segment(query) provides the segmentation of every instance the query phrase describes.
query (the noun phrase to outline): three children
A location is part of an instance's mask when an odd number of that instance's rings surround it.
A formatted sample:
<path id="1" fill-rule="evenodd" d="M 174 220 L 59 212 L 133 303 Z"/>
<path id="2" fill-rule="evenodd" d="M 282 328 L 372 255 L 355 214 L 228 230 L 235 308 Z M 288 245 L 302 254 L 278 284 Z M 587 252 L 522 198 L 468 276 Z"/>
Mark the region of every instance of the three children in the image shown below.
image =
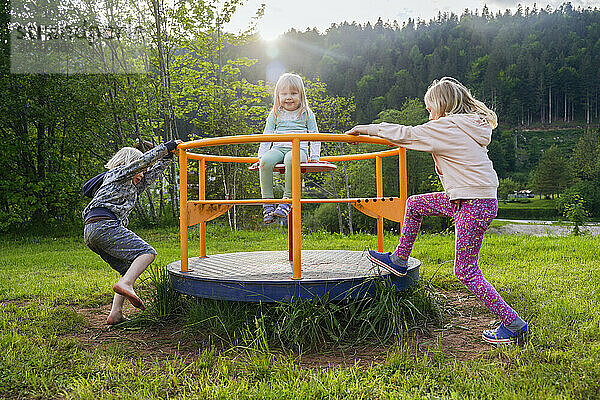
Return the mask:
<path id="1" fill-rule="evenodd" d="M 485 147 L 490 143 L 492 130 L 497 126 L 497 117 L 495 113 L 471 95 L 468 89 L 455 79 L 446 77 L 432 83 L 423 98 L 431 120 L 423 125 L 407 126 L 386 123 L 354 126 L 347 134 L 379 136 L 405 148 L 432 153 L 437 171 L 445 192 L 414 195 L 408 199 L 400 242 L 393 254 L 369 251 L 368 258 L 374 263 L 399 276 L 407 275 L 407 262 L 423 217 L 429 215 L 442 215 L 454 218 L 456 230 L 455 274 L 502 322 L 496 329 L 483 331 L 482 338 L 489 343 L 508 343 L 531 336 L 531 329 L 502 298 L 491 284 L 484 278 L 478 265 L 478 257 L 484 233 L 496 215 L 498 207 L 496 196 L 498 179 Z M 140 194 L 168 165 L 170 153 L 178 144 L 173 141 L 158 146 L 144 154 L 132 148 L 122 148 L 107 164 L 108 171 L 93 199 L 83 212 L 85 222 L 84 239 L 86 244 L 123 276 L 114 286 L 115 295 L 107 324 L 115 324 L 124 320 L 122 305 L 126 297 L 135 307 L 144 308 L 143 303 L 133 289 L 134 282 L 155 258 L 156 252 L 152 247 L 127 228 L 127 218 Z M 283 74 L 276 84 L 273 107 L 269 114 L 263 134 L 291 133 L 318 133 L 315 117 L 308 104 L 302 79 L 296 74 Z M 250 168 L 259 168 L 262 199 L 273 199 L 273 167 L 283 161 L 286 167 L 284 198 L 291 198 L 291 143 L 286 142 L 261 143 L 258 153 L 259 161 Z M 271 223 L 278 217 L 286 217 L 292 207 L 286 203 L 276 206 L 266 203 L 263 207 L 264 223 Z M 320 142 L 301 142 L 301 162 L 320 160 Z"/>

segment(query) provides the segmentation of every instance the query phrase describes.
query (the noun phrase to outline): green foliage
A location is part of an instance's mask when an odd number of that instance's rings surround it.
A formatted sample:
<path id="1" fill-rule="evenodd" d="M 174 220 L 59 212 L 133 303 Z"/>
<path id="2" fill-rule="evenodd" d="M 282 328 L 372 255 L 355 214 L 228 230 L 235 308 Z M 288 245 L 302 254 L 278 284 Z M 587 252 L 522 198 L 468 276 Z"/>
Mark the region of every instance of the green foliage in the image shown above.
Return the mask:
<path id="1" fill-rule="evenodd" d="M 592 181 L 600 178 L 600 159 L 598 156 L 600 149 L 600 139 L 597 130 L 587 129 L 583 135 L 579 139 L 574 147 L 571 159 L 576 176 L 583 180 Z"/>
<path id="2" fill-rule="evenodd" d="M 86 202 L 79 190 L 84 181 L 102 170 L 102 165 L 121 146 L 133 144 L 136 138 L 152 136 L 151 129 L 139 129 L 138 121 L 130 117 L 135 111 L 135 93 L 137 86 L 146 83 L 144 76 L 136 78 L 119 76 L 4 75 L 0 77 L 3 102 L 0 108 L 0 123 L 5 150 L 4 156 L 0 162 L 0 230 L 17 229 L 34 229 L 40 226 L 52 226 L 71 225 L 80 220 L 80 212 Z"/>
<path id="3" fill-rule="evenodd" d="M 568 185 L 572 181 L 571 172 L 569 164 L 557 146 L 552 146 L 544 153 L 533 174 L 531 182 L 534 191 L 541 194 L 554 197 L 554 195 L 562 192 Z"/>
<path id="4" fill-rule="evenodd" d="M 433 174 L 430 174 L 427 178 L 426 180 L 422 181 L 420 188 L 420 192 L 424 193 L 435 192 L 441 192 L 444 190 L 440 180 L 438 176 Z"/>
<path id="5" fill-rule="evenodd" d="M 321 204 L 312 212 L 305 217 L 304 226 L 311 231 L 326 230 L 325 231 L 333 232 L 338 231 L 338 222 L 337 205 L 333 203 L 324 203 L 326 204 Z M 360 230 L 354 220 L 354 229 Z"/>
<path id="6" fill-rule="evenodd" d="M 488 149 L 499 176 L 526 183 L 524 178 L 553 143 L 567 158 L 573 149 L 572 165 L 576 177 L 592 183 L 598 179 L 597 132 L 589 129 L 578 144 L 583 131 L 572 126 L 598 122 L 598 69 L 599 11 L 562 6 L 557 9 L 527 9 L 517 14 L 488 14 L 464 10 L 463 15 L 442 14 L 428 23 L 420 23 L 361 25 L 346 22 L 332 26 L 322 34 L 313 29 L 302 32 L 291 30 L 268 48 L 253 35 L 251 22 L 248 30 L 237 36 L 224 30 L 242 2 L 181 2 L 160 6 L 161 35 L 157 30 L 148 5 L 141 5 L 137 11 L 149 40 L 148 70 L 162 72 L 161 59 L 167 67 L 164 78 L 154 73 L 142 75 L 1 75 L 0 135 L 5 145 L 0 171 L 0 230 L 41 229 L 80 225 L 79 211 L 86 205 L 78 190 L 85 180 L 103 170 L 102 164 L 118 149 L 139 139 L 161 142 L 168 138 L 168 120 L 173 120 L 182 139 L 261 132 L 269 108 L 272 89 L 264 82 L 268 50 L 278 50 L 278 62 L 306 77 L 307 92 L 321 131 L 341 132 L 358 122 L 383 121 L 415 125 L 427 119 L 420 100 L 431 81 L 444 75 L 454 76 L 468 85 L 478 98 L 495 109 L 502 124 Z M 258 177 L 239 165 L 208 165 L 207 192 L 216 197 L 258 197 Z M 174 181 L 162 182 L 149 198 L 144 195 L 134 217 L 148 226 L 175 216 L 177 200 L 172 191 Z M 345 197 L 346 180 L 361 194 L 372 189 L 349 178 L 361 175 L 360 167 L 344 164 L 331 181 L 328 177 L 312 178 L 329 193 Z M 409 194 L 418 193 L 434 166 L 428 154 L 409 152 Z M 397 169 L 392 158 L 384 160 L 387 192 L 397 192 Z M 256 145 L 215 148 L 218 154 L 255 155 Z M 238 206 L 227 215 L 252 222 L 258 215 Z M 1 70 L 8 71 L 8 30 L 3 30 Z M 326 143 L 323 154 L 349 153 L 345 145 Z M 552 196 L 566 188 L 564 183 L 543 189 Z M 549 186 L 541 172 L 535 176 L 536 184 Z M 596 197 L 585 195 L 591 215 L 597 214 L 590 204 Z M 1 13 L 0 20 L 8 22 L 8 12 Z M 111 10 L 99 9 L 99 13 L 108 15 Z M 257 9 L 258 18 L 265 8 Z"/>
<path id="7" fill-rule="evenodd" d="M 566 200 L 572 198 L 574 194 L 580 196 L 584 201 L 586 210 L 590 212 L 591 216 L 596 217 L 600 216 L 600 185 L 598 181 L 590 181 L 584 180 L 577 183 L 570 188 L 566 190 L 561 198 L 561 205 L 563 201 L 562 197 Z M 564 209 L 565 208 L 561 208 L 561 214 Z"/>
<path id="8" fill-rule="evenodd" d="M 499 179 L 498 196 L 501 199 L 508 199 L 508 195 L 512 194 L 516 191 L 520 190 L 521 188 L 520 184 L 510 178 Z"/>
<path id="9" fill-rule="evenodd" d="M 372 122 L 377 123 L 385 122 L 413 126 L 425 123 L 428 119 L 428 113 L 423 102 L 415 97 L 414 99 L 410 99 L 404 102 L 400 110 L 391 109 L 387 109 L 379 113 L 377 119 Z"/>
<path id="10" fill-rule="evenodd" d="M 573 223 L 573 235 L 579 235 L 580 231 L 579 227 L 583 225 L 589 216 L 588 211 L 584 207 L 584 201 L 582 197 L 576 194 L 572 194 L 567 198 L 561 199 L 561 206 L 563 209 L 563 216 Z"/>
<path id="11" fill-rule="evenodd" d="M 453 76 L 471 88 L 478 98 L 495 109 L 503 124 L 527 126 L 577 122 L 598 121 L 596 109 L 600 87 L 597 80 L 597 67 L 600 63 L 598 48 L 600 11 L 589 8 L 574 8 L 566 4 L 555 9 L 526 8 L 519 13 L 486 13 L 465 9 L 459 14 L 443 13 L 429 21 L 418 22 L 410 19 L 402 24 L 382 22 L 376 26 L 346 22 L 333 25 L 321 34 L 312 29 L 301 32 L 293 30 L 281 36 L 276 44 L 270 44 L 270 50 L 276 49 L 281 63 L 309 78 L 318 77 L 327 83 L 331 94 L 356 97 L 358 123 L 369 123 L 384 109 L 399 109 L 407 99 L 423 96 L 432 80 L 445 76 Z M 254 69 L 256 77 L 262 77 L 270 60 L 265 49 L 255 46 L 245 53 L 261 61 Z"/>

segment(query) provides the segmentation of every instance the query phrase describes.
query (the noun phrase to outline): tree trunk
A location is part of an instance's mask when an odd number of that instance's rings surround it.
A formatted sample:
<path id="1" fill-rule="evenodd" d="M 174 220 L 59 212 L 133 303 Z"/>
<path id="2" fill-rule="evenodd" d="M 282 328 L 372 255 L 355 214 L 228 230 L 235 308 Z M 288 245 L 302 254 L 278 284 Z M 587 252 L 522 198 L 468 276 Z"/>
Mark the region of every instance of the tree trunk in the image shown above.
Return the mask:
<path id="1" fill-rule="evenodd" d="M 229 201 L 229 194 L 227 180 L 227 175 L 224 166 L 225 163 L 219 163 L 221 167 L 222 173 L 222 180 L 224 189 L 225 199 Z M 228 210 L 227 213 L 228 219 L 228 223 L 230 227 L 230 230 L 234 231 L 233 230 L 232 219 L 231 214 L 231 210 Z"/>
<path id="2" fill-rule="evenodd" d="M 597 120 L 598 118 L 598 88 L 596 88 L 596 111 L 594 112 L 594 116 Z"/>
<path id="3" fill-rule="evenodd" d="M 157 223 L 157 217 L 155 207 L 153 202 L 153 198 L 151 192 L 149 188 L 148 187 L 145 191 L 146 194 L 148 199 L 149 205 L 150 218 L 153 223 Z"/>
<path id="4" fill-rule="evenodd" d="M 341 214 L 341 210 L 339 204 L 340 203 L 336 203 L 338 218 L 339 229 L 341 234 L 344 234 L 343 227 L 343 223 Z M 331 171 L 330 175 L 332 182 L 333 189 L 336 196 L 339 197 L 336 186 L 335 181 L 333 174 Z"/>
<path id="5" fill-rule="evenodd" d="M 135 204 L 135 207 L 136 211 L 140 217 L 143 221 L 147 221 L 148 219 L 145 211 L 141 205 L 141 204 L 138 198 Z"/>
<path id="6" fill-rule="evenodd" d="M 549 89 L 549 95 L 548 102 L 549 106 L 548 119 L 548 124 L 551 124 L 552 122 L 552 103 L 551 90 L 551 86 Z"/>
<path id="7" fill-rule="evenodd" d="M 586 88 L 586 125 L 589 125 L 590 121 L 589 98 L 589 89 Z"/>
<path id="8" fill-rule="evenodd" d="M 112 87 L 108 86 L 108 92 L 110 100 L 111 108 L 112 113 L 115 125 L 115 128 L 118 135 L 119 141 L 118 147 L 122 147 L 125 143 L 125 136 L 123 131 L 120 117 L 117 112 L 116 104 L 116 100 L 118 96 L 117 91 L 116 80 L 111 83 L 113 83 Z M 110 84 L 109 77 L 107 77 L 106 80 L 108 84 Z"/>
<path id="9" fill-rule="evenodd" d="M 159 180 L 159 214 L 162 218 L 163 217 L 165 212 L 164 208 L 164 186 L 162 176 Z"/>
<path id="10" fill-rule="evenodd" d="M 565 89 L 564 100 L 564 112 L 563 121 L 566 122 L 567 122 L 568 119 L 567 114 L 567 96 L 566 91 Z"/>
<path id="11" fill-rule="evenodd" d="M 544 107 L 543 95 L 542 98 L 540 101 L 540 121 L 543 125 L 544 121 L 544 115 L 543 111 Z"/>
<path id="12" fill-rule="evenodd" d="M 174 112 L 170 100 L 170 81 L 167 70 L 167 65 L 168 61 L 163 47 L 162 18 L 160 7 L 158 0 L 151 0 L 156 27 L 156 38 L 158 54 L 159 68 L 159 74 L 161 78 L 161 88 L 160 92 L 161 102 L 161 111 L 163 112 L 165 141 L 169 141 L 174 139 L 176 134 L 174 124 Z M 172 212 L 174 217 L 178 217 L 178 198 L 177 177 L 175 167 L 172 162 L 168 168 L 171 187 L 170 193 L 171 195 L 171 204 Z"/>

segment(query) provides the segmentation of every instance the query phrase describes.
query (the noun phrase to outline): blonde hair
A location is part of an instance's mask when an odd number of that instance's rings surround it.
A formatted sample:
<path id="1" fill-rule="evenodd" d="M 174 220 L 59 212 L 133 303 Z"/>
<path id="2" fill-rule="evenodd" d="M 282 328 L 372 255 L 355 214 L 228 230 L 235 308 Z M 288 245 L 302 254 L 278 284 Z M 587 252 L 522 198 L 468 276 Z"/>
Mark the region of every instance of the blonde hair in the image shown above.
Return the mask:
<path id="1" fill-rule="evenodd" d="M 274 118 L 275 120 L 282 106 L 280 102 L 279 93 L 284 89 L 290 89 L 297 90 L 300 96 L 300 105 L 298 109 L 298 116 L 307 115 L 310 110 L 303 81 L 299 75 L 291 73 L 284 73 L 277 81 L 274 92 L 274 99 L 273 110 Z"/>
<path id="2" fill-rule="evenodd" d="M 425 104 L 430 109 L 431 113 L 440 117 L 456 114 L 476 114 L 489 123 L 492 129 L 497 128 L 497 115 L 482 102 L 474 98 L 468 89 L 457 80 L 450 77 L 444 77 L 439 80 L 434 80 L 428 89 L 424 97 Z"/>
<path id="3" fill-rule="evenodd" d="M 123 147 L 105 164 L 105 168 L 109 169 L 113 169 L 120 166 L 129 164 L 141 158 L 143 154 L 140 150 L 130 147 Z"/>

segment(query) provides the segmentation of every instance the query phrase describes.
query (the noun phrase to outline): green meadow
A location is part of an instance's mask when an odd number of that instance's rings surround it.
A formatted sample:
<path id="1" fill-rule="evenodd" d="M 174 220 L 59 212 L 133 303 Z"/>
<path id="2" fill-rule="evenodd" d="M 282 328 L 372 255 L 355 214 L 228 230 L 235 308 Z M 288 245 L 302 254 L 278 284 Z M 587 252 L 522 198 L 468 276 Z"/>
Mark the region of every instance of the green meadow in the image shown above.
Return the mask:
<path id="1" fill-rule="evenodd" d="M 466 347 L 462 358 L 440 346 L 420 351 L 408 333 L 424 329 L 434 333 L 452 321 L 448 311 L 452 306 L 444 292 L 468 296 L 468 291 L 454 278 L 452 268 L 454 235 L 420 235 L 412 255 L 422 261 L 420 286 L 396 307 L 373 315 L 381 325 L 402 311 L 406 326 L 383 338 L 332 341 L 328 335 L 315 346 L 292 347 L 276 339 L 268 308 L 255 323 L 237 327 L 234 319 L 219 318 L 220 331 L 208 313 L 212 310 L 203 303 L 171 293 L 163 267 L 179 258 L 178 230 L 171 228 L 138 231 L 159 253 L 152 270 L 145 273 L 138 289 L 149 306 L 145 312 L 131 311 L 129 322 L 113 328 L 103 326 L 116 274 L 83 244 L 79 235 L 52 237 L 29 237 L 3 236 L 0 242 L 0 399 L 172 399 L 380 399 L 407 398 L 594 399 L 600 391 L 600 238 L 587 236 L 540 238 L 522 236 L 486 235 L 480 255 L 481 269 L 502 295 L 534 327 L 534 337 L 523 345 Z M 208 254 L 238 251 L 286 249 L 287 237 L 280 228 L 233 233 L 216 223 L 208 226 Z M 359 250 L 376 247 L 376 236 L 363 234 L 348 236 L 317 232 L 303 234 L 303 249 L 342 249 Z M 238 317 L 250 310 L 213 302 L 213 313 Z M 367 348 L 375 357 L 367 363 L 350 356 Z M 465 326 L 462 334 L 476 341 L 482 332 Z M 385 237 L 386 250 L 392 250 L 399 237 L 391 235 Z M 190 234 L 190 256 L 197 256 L 194 230 Z M 305 312 L 310 304 L 283 310 L 291 314 Z M 315 304 L 333 315 L 332 307 Z M 493 314 L 483 311 L 483 317 L 493 321 Z"/>

